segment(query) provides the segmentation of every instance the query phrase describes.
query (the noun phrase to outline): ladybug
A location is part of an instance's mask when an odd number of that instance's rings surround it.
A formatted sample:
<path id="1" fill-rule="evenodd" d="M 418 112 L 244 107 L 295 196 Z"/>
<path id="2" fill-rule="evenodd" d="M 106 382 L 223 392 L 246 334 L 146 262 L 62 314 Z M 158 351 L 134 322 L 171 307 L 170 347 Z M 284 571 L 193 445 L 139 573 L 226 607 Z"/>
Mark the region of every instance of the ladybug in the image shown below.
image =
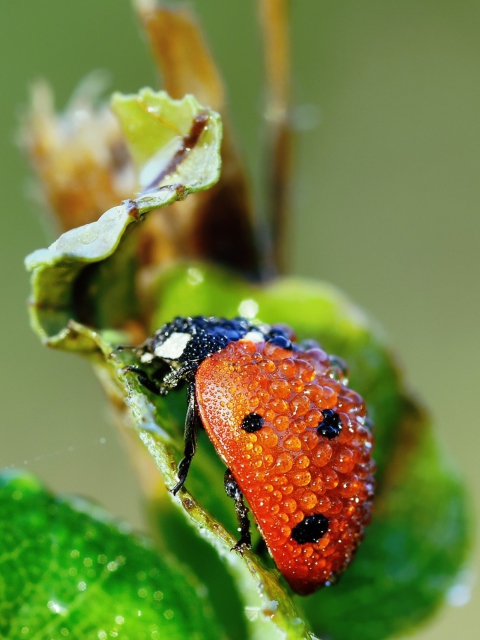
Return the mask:
<path id="1" fill-rule="evenodd" d="M 364 402 L 358 393 L 347 387 L 345 363 L 340 359 L 329 355 L 314 342 L 296 343 L 293 331 L 288 327 L 252 323 L 244 318 L 228 319 L 198 316 L 177 318 L 163 326 L 136 349 L 140 365 L 127 367 L 151 393 L 165 395 L 183 383 L 187 384 L 188 407 L 186 416 L 184 456 L 178 467 L 178 482 L 172 490 L 175 495 L 184 485 L 196 447 L 198 427 L 202 425 L 226 465 L 225 490 L 235 503 L 241 536 L 234 548 L 240 552 L 251 547 L 250 526 L 245 497 L 268 549 L 278 568 L 294 591 L 305 596 L 323 585 L 331 585 L 352 559 L 370 517 L 374 487 L 372 451 L 373 441 Z"/>

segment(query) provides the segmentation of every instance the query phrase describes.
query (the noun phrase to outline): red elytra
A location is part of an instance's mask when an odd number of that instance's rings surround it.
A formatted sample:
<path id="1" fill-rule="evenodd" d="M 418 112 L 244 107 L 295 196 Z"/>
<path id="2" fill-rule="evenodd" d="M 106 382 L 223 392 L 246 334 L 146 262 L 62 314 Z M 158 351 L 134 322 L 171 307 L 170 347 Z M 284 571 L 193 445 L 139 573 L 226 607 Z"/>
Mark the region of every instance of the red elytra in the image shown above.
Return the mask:
<path id="1" fill-rule="evenodd" d="M 331 361 L 322 349 L 291 351 L 267 342 L 255 344 L 247 339 L 229 344 L 222 350 L 204 359 L 197 370 L 195 378 L 195 392 L 202 423 L 215 448 L 230 470 L 249 504 L 257 525 L 278 568 L 295 591 L 305 595 L 330 582 L 347 566 L 363 536 L 364 527 L 369 522 L 373 495 L 372 434 L 364 425 L 366 411 L 362 397 L 332 376 Z M 318 432 L 324 410 L 334 410 L 341 421 L 340 434 L 330 439 Z M 295 534 L 315 517 L 320 519 L 329 526 L 321 534 L 301 536 Z M 252 434 L 241 427 L 243 421 L 251 412 L 263 417 L 263 426 Z"/>

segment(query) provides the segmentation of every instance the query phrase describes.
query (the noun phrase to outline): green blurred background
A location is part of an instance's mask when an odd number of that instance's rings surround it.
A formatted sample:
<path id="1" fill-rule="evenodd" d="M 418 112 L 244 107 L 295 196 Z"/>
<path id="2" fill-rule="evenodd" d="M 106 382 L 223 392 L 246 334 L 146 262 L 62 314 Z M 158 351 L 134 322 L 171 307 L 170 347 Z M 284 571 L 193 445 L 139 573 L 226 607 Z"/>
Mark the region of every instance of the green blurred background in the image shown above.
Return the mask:
<path id="1" fill-rule="evenodd" d="M 396 348 L 411 385 L 432 409 L 441 438 L 467 477 L 478 509 L 480 501 L 478 406 L 479 366 L 478 316 L 480 164 L 480 7 L 479 0 L 294 0 L 292 14 L 295 118 L 299 125 L 296 146 L 291 262 L 294 273 L 331 281 L 345 291 L 383 325 Z M 2 430 L 0 468 L 24 467 L 37 474 L 56 490 L 81 493 L 93 497 L 113 512 L 142 527 L 142 507 L 135 479 L 109 420 L 102 394 L 87 365 L 75 357 L 44 350 L 29 329 L 25 302 L 30 288 L 22 262 L 25 255 L 55 239 L 30 196 L 32 175 L 15 143 L 19 116 L 27 101 L 29 83 L 43 76 L 51 82 L 61 108 L 79 80 L 95 67 L 110 71 L 112 88 L 129 92 L 158 81 L 128 0 L 99 0 L 31 2 L 3 0 L 0 5 L 1 201 L 2 344 L 1 348 Z M 253 2 L 193 1 L 226 79 L 232 116 L 248 165 L 258 174 L 261 162 L 262 114 L 260 46 Z M 463 608 L 447 607 L 415 637 L 424 640 L 477 637 L 480 613 L 473 600 Z"/>

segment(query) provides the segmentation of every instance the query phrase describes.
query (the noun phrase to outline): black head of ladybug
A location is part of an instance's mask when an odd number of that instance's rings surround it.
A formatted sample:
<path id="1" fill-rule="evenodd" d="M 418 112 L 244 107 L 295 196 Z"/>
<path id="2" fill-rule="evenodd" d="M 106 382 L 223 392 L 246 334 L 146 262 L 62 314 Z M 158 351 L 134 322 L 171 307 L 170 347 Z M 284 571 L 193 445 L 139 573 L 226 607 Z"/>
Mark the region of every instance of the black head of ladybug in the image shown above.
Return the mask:
<path id="1" fill-rule="evenodd" d="M 214 317 L 194 316 L 196 317 L 177 317 L 171 322 L 164 325 L 151 337 L 143 344 L 141 360 L 145 364 L 157 359 L 169 362 L 173 366 L 180 366 L 184 364 L 190 364 L 198 366 L 205 358 L 225 348 L 229 343 L 243 339 L 248 339 L 254 342 L 272 341 L 279 346 L 289 349 L 293 348 L 286 329 L 275 327 L 263 324 L 253 324 L 244 318 L 237 318 L 230 320 Z"/>

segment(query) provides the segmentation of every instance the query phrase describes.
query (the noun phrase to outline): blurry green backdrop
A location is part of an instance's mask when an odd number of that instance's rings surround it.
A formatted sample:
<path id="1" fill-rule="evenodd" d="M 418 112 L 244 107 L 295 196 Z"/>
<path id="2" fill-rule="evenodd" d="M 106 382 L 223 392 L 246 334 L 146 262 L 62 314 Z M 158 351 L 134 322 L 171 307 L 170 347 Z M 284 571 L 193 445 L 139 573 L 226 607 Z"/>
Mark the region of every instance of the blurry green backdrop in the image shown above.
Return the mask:
<path id="1" fill-rule="evenodd" d="M 480 500 L 478 401 L 479 376 L 480 170 L 480 3 L 476 0 L 294 0 L 292 18 L 295 119 L 299 124 L 296 140 L 291 263 L 294 273 L 331 281 L 382 323 L 396 348 L 411 385 L 430 406 L 443 441 L 467 476 L 478 511 Z M 111 88 L 130 93 L 145 85 L 157 85 L 157 78 L 128 0 L 37 1 L 4 0 L 0 3 L 1 143 L 1 351 L 2 426 L 0 468 L 26 467 L 56 490 L 86 494 L 141 528 L 142 510 L 135 479 L 109 421 L 102 395 L 86 364 L 73 356 L 46 351 L 29 330 L 26 305 L 29 288 L 22 257 L 54 240 L 55 231 L 47 226 L 32 199 L 29 167 L 16 146 L 19 116 L 27 101 L 29 84 L 42 76 L 51 82 L 61 108 L 79 80 L 95 67 L 111 72 Z M 261 165 L 262 113 L 260 46 L 253 1 L 198 0 L 194 2 L 227 83 L 231 113 L 248 166 L 257 173 Z M 430 627 L 420 630 L 417 639 L 476 638 L 480 614 L 472 599 L 464 608 L 445 608 Z M 466 591 L 456 590 L 457 601 Z"/>

